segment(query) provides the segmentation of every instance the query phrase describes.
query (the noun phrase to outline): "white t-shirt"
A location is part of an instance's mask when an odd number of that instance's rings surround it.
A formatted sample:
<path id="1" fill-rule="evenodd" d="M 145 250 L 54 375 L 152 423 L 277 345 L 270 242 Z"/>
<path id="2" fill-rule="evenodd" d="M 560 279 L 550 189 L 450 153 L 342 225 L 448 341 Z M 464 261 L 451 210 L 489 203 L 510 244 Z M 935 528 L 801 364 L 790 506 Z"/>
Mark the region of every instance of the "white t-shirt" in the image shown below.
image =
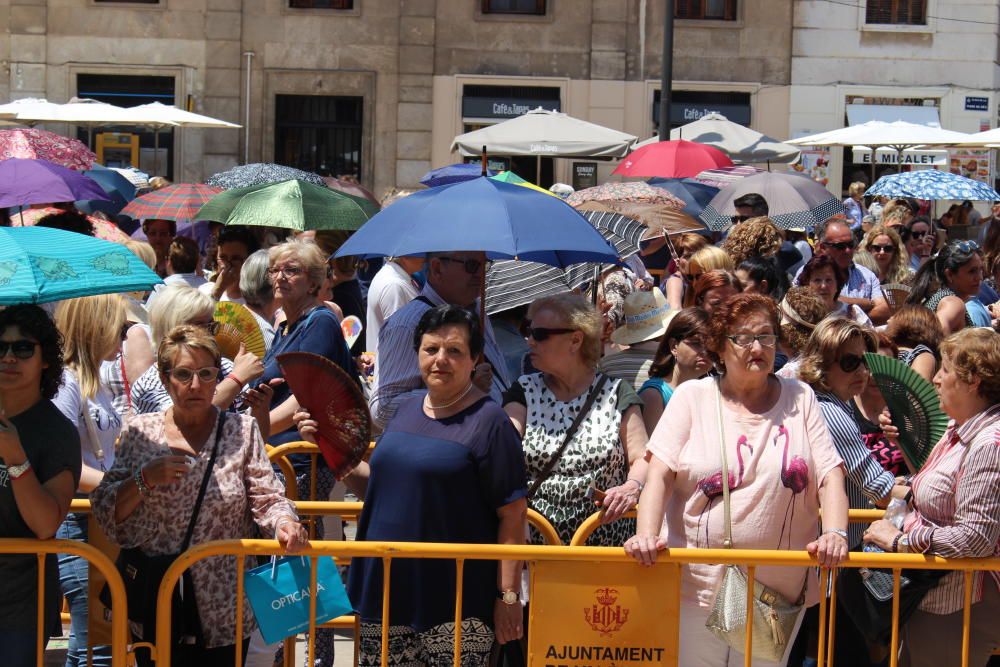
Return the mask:
<path id="1" fill-rule="evenodd" d="M 208 296 L 214 298 L 213 293 L 215 285 L 214 282 L 205 282 L 198 287 L 199 291 Z M 231 298 L 225 290 L 218 301 L 225 302 L 229 301 L 243 305 L 247 302 L 241 297 L 235 299 Z"/>
<path id="2" fill-rule="evenodd" d="M 388 260 L 374 277 L 370 285 L 367 298 L 366 335 L 366 351 L 377 353 L 379 333 L 382 326 L 391 315 L 415 298 L 419 292 L 412 279 L 400 265 Z"/>
<path id="3" fill-rule="evenodd" d="M 113 396 L 109 388 L 103 384 L 99 388 L 97 394 L 91 399 L 83 399 L 76 374 L 73 370 L 66 368 L 63 373 L 63 383 L 53 400 L 54 405 L 76 426 L 80 437 L 83 463 L 98 470 L 110 470 L 114 462 L 115 454 L 115 444 L 122 426 L 121 419 L 113 404 Z M 84 410 L 88 411 L 96 432 L 98 446 L 95 447 L 88 428 Z M 101 448 L 103 456 L 100 461 L 96 453 L 97 448 Z"/>

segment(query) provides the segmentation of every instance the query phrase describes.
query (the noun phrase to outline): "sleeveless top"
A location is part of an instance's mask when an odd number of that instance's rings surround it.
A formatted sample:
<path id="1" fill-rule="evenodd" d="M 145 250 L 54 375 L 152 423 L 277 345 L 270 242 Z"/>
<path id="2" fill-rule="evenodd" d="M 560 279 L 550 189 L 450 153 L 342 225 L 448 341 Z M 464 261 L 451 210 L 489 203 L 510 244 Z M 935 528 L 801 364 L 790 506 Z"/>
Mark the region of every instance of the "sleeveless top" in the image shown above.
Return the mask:
<path id="1" fill-rule="evenodd" d="M 922 354 L 927 353 L 934 354 L 932 350 L 927 346 L 923 344 L 919 344 L 909 350 L 900 350 L 897 357 L 900 362 L 904 363 L 908 366 L 912 366 L 913 361 Z"/>
<path id="2" fill-rule="evenodd" d="M 642 385 L 639 390 L 640 394 L 647 389 L 655 389 L 659 391 L 665 408 L 668 403 L 673 393 L 673 390 L 665 379 L 656 377 L 658 378 L 651 378 Z"/>
<path id="3" fill-rule="evenodd" d="M 924 306 L 935 313 L 941 301 L 948 296 L 958 296 L 955 292 L 949 288 L 945 287 L 940 289 L 929 297 L 924 303 Z M 976 326 L 973 321 L 967 310 L 966 310 L 964 315 L 965 319 L 965 326 L 970 327 Z"/>

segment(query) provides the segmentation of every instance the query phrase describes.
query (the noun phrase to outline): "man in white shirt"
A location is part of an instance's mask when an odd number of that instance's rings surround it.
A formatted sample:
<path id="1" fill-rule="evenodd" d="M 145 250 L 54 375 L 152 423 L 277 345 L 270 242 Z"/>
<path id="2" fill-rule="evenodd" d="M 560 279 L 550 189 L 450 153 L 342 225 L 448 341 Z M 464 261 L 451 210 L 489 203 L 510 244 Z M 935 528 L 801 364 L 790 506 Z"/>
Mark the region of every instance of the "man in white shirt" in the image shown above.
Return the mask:
<path id="1" fill-rule="evenodd" d="M 424 264 L 424 257 L 398 257 L 389 258 L 373 278 L 368 289 L 366 325 L 366 351 L 377 354 L 379 332 L 389 316 L 418 296 L 419 290 L 411 275 L 421 270 Z"/>

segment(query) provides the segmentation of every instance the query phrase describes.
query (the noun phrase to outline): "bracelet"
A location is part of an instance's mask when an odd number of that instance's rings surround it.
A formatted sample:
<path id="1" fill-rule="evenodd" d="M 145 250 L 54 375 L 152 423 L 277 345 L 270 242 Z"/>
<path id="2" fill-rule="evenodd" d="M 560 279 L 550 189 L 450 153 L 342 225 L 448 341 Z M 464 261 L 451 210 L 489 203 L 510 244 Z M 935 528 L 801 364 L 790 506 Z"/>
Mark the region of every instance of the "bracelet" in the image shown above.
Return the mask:
<path id="1" fill-rule="evenodd" d="M 898 553 L 898 545 L 900 540 L 904 533 L 901 532 L 895 536 L 891 545 L 891 552 Z"/>
<path id="2" fill-rule="evenodd" d="M 143 478 L 142 468 L 141 467 L 135 471 L 133 475 L 133 479 L 141 496 L 144 497 L 148 496 L 151 492 L 151 490 Z"/>
<path id="3" fill-rule="evenodd" d="M 842 537 L 843 539 L 848 540 L 848 533 L 846 530 L 837 528 L 828 529 L 822 532 L 823 535 L 833 533 L 831 534 L 836 534 Z"/>
<path id="4" fill-rule="evenodd" d="M 237 383 L 241 389 L 246 384 L 238 378 L 235 374 L 231 372 L 223 379 L 230 379 Z"/>
<path id="5" fill-rule="evenodd" d="M 638 480 L 634 478 L 627 478 L 626 482 L 630 482 L 628 481 L 635 482 L 638 486 L 638 493 L 639 491 L 640 495 L 644 488 L 644 484 Z"/>

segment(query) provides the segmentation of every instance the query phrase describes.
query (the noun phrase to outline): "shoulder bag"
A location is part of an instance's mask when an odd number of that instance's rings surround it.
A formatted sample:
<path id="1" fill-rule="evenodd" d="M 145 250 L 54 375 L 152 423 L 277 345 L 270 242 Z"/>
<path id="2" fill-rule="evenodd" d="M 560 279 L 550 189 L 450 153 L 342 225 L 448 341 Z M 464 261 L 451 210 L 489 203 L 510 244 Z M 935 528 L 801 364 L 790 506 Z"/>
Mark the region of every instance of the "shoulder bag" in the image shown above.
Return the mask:
<path id="1" fill-rule="evenodd" d="M 116 564 L 124 582 L 128 606 L 128 618 L 134 633 L 144 641 L 155 641 L 157 595 L 165 573 L 177 558 L 188 550 L 218 453 L 226 413 L 220 411 L 218 425 L 210 458 L 201 482 L 198 494 L 181 547 L 176 553 L 163 555 L 148 555 L 140 547 L 121 549 Z M 191 644 L 201 643 L 202 637 L 201 626 L 195 599 L 194 583 L 189 568 L 173 591 L 171 607 L 171 626 L 174 643 Z M 101 593 L 102 602 L 110 608 L 110 594 L 106 586 Z"/>
<path id="2" fill-rule="evenodd" d="M 755 580 L 753 597 L 752 642 L 754 657 L 777 662 L 782 660 L 803 605 L 806 582 L 795 604 L 791 604 L 778 592 Z M 745 648 L 745 640 L 748 629 L 746 616 L 748 591 L 747 576 L 738 565 L 727 565 L 713 606 L 705 625 L 708 629 L 732 648 L 742 653 Z M 733 548 L 728 461 L 726 450 L 720 386 L 721 380 L 717 380 L 716 389 L 722 463 L 722 477 L 725 525 L 726 529 L 725 548 Z"/>

